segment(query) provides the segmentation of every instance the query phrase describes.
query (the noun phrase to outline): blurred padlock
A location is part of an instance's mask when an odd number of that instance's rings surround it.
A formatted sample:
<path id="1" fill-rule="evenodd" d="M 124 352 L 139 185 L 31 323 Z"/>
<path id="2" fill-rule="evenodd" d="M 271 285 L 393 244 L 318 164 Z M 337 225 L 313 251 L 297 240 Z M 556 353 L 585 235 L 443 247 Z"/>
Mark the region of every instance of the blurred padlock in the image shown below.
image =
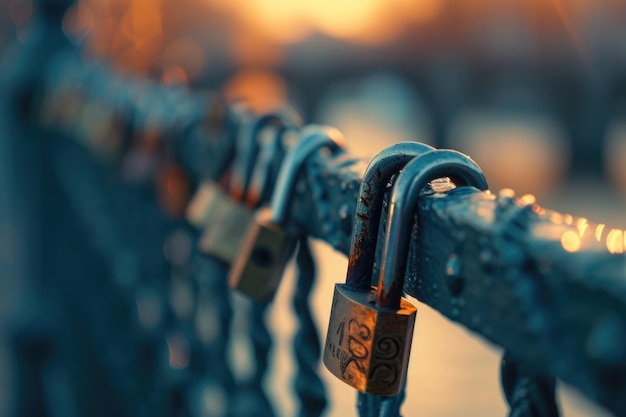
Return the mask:
<path id="1" fill-rule="evenodd" d="M 428 182 L 441 177 L 449 177 L 458 185 L 472 185 L 482 190 L 488 187 L 481 171 L 468 157 L 456 151 L 429 151 L 413 159 L 398 176 L 392 191 L 380 273 L 377 287 L 364 288 L 355 286 L 349 271 L 346 284 L 336 284 L 324 356 L 324 364 L 337 377 L 362 392 L 387 396 L 396 395 L 403 385 L 408 367 L 415 317 L 417 308 L 402 296 L 407 258 L 417 199 Z M 361 254 L 358 235 L 353 234 L 350 263 L 356 262 L 355 254 Z M 360 191 L 360 197 L 365 199 L 368 188 L 365 180 Z M 362 220 L 357 216 L 355 222 L 355 232 L 362 229 L 356 225 Z M 371 163 L 367 173 L 378 168 Z M 378 222 L 378 218 L 370 218 L 369 222 Z M 374 260 L 372 255 L 369 259 L 370 265 Z M 366 174 L 365 179 L 371 179 L 371 175 Z"/>
<path id="2" fill-rule="evenodd" d="M 261 191 L 250 186 L 253 174 L 264 178 L 258 183 L 261 187 L 270 174 L 266 169 L 255 171 L 255 167 L 261 148 L 259 142 L 259 136 L 262 130 L 271 126 L 275 126 L 272 141 L 276 142 L 268 145 L 272 150 L 278 150 L 281 138 L 279 134 L 282 128 L 294 128 L 298 125 L 286 115 L 280 114 L 269 114 L 258 118 L 238 136 L 236 158 L 233 164 L 232 176 L 229 193 L 217 191 L 211 191 L 215 198 L 212 202 L 213 207 L 204 210 L 204 229 L 199 242 L 199 248 L 200 252 L 214 256 L 228 263 L 232 263 L 237 257 L 247 227 L 253 220 L 253 210 L 259 203 Z"/>
<path id="3" fill-rule="evenodd" d="M 221 168 L 214 172 L 213 177 L 202 181 L 195 192 L 186 210 L 186 218 L 189 223 L 198 229 L 202 230 L 215 219 L 222 210 L 222 206 L 230 204 L 235 205 L 235 201 L 231 203 L 227 192 L 221 187 L 219 183 L 224 182 L 216 178 L 223 177 L 227 167 L 227 163 L 223 162 Z M 230 109 L 229 117 L 224 118 L 235 125 L 244 123 L 250 116 L 247 107 L 235 103 Z M 256 138 L 251 138 L 248 136 L 238 135 L 236 146 L 254 146 L 249 141 L 256 141 Z M 235 143 L 230 143 L 230 149 L 226 152 L 229 156 L 235 153 Z M 239 166 L 238 169 L 244 169 L 244 167 Z"/>
<path id="4" fill-rule="evenodd" d="M 253 222 L 248 227 L 239 255 L 230 271 L 229 282 L 231 288 L 236 289 L 253 299 L 262 302 L 270 301 L 274 296 L 285 267 L 296 246 L 297 236 L 284 230 L 288 219 L 289 209 L 298 175 L 308 157 L 323 147 L 328 148 L 333 152 L 340 149 L 343 138 L 340 132 L 332 128 L 321 126 L 307 127 L 303 133 L 303 137 L 287 154 L 281 167 L 272 197 L 270 206 L 257 211 Z"/>
<path id="5" fill-rule="evenodd" d="M 199 229 L 204 228 L 209 220 L 215 216 L 215 211 L 217 211 L 221 200 L 228 198 L 227 194 L 223 191 L 217 183 L 211 180 L 205 180 L 200 184 L 195 193 L 186 210 L 186 219 L 191 225 Z"/>

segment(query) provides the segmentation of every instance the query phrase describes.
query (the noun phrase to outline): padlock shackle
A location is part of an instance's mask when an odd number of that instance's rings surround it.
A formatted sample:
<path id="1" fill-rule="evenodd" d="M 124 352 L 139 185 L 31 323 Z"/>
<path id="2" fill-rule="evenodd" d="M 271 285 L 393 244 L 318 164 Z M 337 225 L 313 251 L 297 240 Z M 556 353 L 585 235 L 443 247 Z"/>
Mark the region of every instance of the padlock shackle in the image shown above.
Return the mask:
<path id="1" fill-rule="evenodd" d="M 290 113 L 284 112 L 276 112 L 263 115 L 244 125 L 242 129 L 237 136 L 236 147 L 236 153 L 231 176 L 229 191 L 232 198 L 238 201 L 244 201 L 249 188 L 255 164 L 257 160 L 260 149 L 260 145 L 258 141 L 258 135 L 261 129 L 268 125 L 273 124 L 280 126 L 292 127 L 296 129 L 300 127 L 300 121 Z"/>
<path id="2" fill-rule="evenodd" d="M 236 155 L 236 128 L 245 118 L 247 108 L 241 103 L 236 102 L 227 107 L 216 97 L 214 107 L 219 107 L 224 106 L 223 127 L 224 134 L 228 136 L 225 140 L 220 140 L 223 142 L 225 157 L 217 161 L 214 165 L 207 167 L 202 158 L 202 168 L 208 170 L 208 179 L 214 182 L 219 182 L 221 177 L 228 171 Z M 190 158 L 197 159 L 197 155 L 195 155 L 196 148 L 188 150 Z M 200 119 L 197 123 L 206 123 L 208 121 Z M 215 123 L 214 119 L 208 123 Z M 191 128 L 195 128 L 194 124 Z"/>
<path id="3" fill-rule="evenodd" d="M 287 153 L 281 165 L 273 193 L 270 202 L 270 207 L 272 215 L 270 220 L 277 225 L 284 226 L 288 216 L 288 209 L 294 192 L 298 174 L 306 161 L 313 153 L 321 148 L 328 148 L 332 153 L 342 148 L 344 140 L 342 134 L 337 129 L 326 126 L 318 125 L 310 125 L 301 131 L 302 137 Z"/>
<path id="4" fill-rule="evenodd" d="M 369 291 L 371 287 L 372 274 L 379 228 L 384 196 L 387 186 L 393 175 L 398 173 L 402 168 L 414 158 L 427 152 L 435 150 L 430 146 L 422 143 L 406 141 L 394 144 L 384 149 L 372 159 L 365 172 L 360 186 L 353 225 L 350 252 L 346 282 L 346 286 L 351 289 L 361 291 Z"/>
<path id="5" fill-rule="evenodd" d="M 247 206 L 253 208 L 257 208 L 265 202 L 269 201 L 273 187 L 273 182 L 277 176 L 277 172 L 280 167 L 280 163 L 285 154 L 283 136 L 288 130 L 298 131 L 292 127 L 283 125 L 265 125 L 259 133 L 257 142 L 261 145 L 256 161 L 250 183 L 244 197 L 244 201 Z M 271 127 L 273 130 L 273 134 L 269 141 L 263 141 L 263 131 Z"/>
<path id="6" fill-rule="evenodd" d="M 435 150 L 416 157 L 410 162 L 406 166 L 396 179 L 391 196 L 388 219 L 379 278 L 376 306 L 398 309 L 403 290 L 408 252 L 417 201 L 424 187 L 431 181 L 438 178 L 448 177 L 458 186 L 472 186 L 482 191 L 489 189 L 487 182 L 479 166 L 467 156 L 459 152 L 451 150 Z"/>

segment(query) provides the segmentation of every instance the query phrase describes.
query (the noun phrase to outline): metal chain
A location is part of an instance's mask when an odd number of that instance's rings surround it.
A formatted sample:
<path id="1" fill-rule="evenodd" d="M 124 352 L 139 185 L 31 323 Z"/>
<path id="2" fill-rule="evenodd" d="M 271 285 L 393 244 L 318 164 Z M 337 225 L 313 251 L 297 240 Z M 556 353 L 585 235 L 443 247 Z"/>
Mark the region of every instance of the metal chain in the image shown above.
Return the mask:
<path id="1" fill-rule="evenodd" d="M 256 367 L 251 379 L 239 387 L 234 406 L 235 416 L 258 417 L 270 417 L 276 415 L 273 406 L 264 389 L 264 381 L 268 368 L 268 359 L 272 344 L 272 338 L 265 321 L 266 319 L 267 304 L 255 303 L 251 303 L 248 315 L 250 330 L 250 341 L 252 345 L 253 355 Z"/>
<path id="2" fill-rule="evenodd" d="M 547 376 L 526 372 L 519 364 L 512 360 L 505 354 L 501 364 L 501 381 L 505 395 L 510 408 L 508 417 L 559 417 L 560 413 L 556 402 L 555 393 L 555 379 Z"/>
<path id="3" fill-rule="evenodd" d="M 299 321 L 299 327 L 294 340 L 294 349 L 298 370 L 295 385 L 296 392 L 300 401 L 300 410 L 299 415 L 305 417 L 316 417 L 322 414 L 327 405 L 325 386 L 317 371 L 321 355 L 321 344 L 320 337 L 312 316 L 309 300 L 316 274 L 315 263 L 307 237 L 304 235 L 299 238 L 299 247 L 297 257 L 298 278 L 293 301 L 293 306 Z"/>
<path id="4" fill-rule="evenodd" d="M 229 414 L 237 387 L 232 371 L 229 365 L 227 354 L 229 348 L 232 311 L 229 294 L 226 282 L 227 270 L 226 264 L 212 257 L 206 257 L 198 254 L 194 250 L 193 265 L 193 273 L 197 286 L 196 290 L 197 296 L 196 309 L 194 315 L 194 329 L 203 348 L 205 362 L 209 361 L 208 374 L 198 379 L 192 392 L 194 404 L 195 416 L 221 416 Z"/>
<path id="5" fill-rule="evenodd" d="M 359 417 L 402 417 L 400 413 L 400 409 L 405 399 L 405 388 L 404 385 L 398 395 L 392 397 L 388 397 L 359 393 L 357 396 L 357 408 Z"/>

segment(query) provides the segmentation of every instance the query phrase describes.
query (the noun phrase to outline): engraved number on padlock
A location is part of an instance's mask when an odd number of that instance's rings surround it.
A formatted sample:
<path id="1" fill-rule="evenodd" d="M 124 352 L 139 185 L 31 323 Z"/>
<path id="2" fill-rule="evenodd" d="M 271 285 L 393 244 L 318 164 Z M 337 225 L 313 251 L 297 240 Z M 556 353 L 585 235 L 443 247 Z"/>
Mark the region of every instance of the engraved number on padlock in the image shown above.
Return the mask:
<path id="1" fill-rule="evenodd" d="M 296 246 L 297 236 L 287 232 L 284 227 L 288 219 L 289 205 L 293 195 L 297 177 L 307 158 L 323 146 L 335 151 L 340 148 L 340 144 L 343 140 L 341 134 L 335 129 L 319 126 L 306 128 L 303 137 L 287 154 L 279 172 L 275 188 L 272 194 L 270 205 L 257 211 L 254 221 L 249 226 L 238 257 L 230 271 L 229 282 L 231 287 L 258 301 L 268 301 L 272 299 L 277 288 L 285 267 Z"/>

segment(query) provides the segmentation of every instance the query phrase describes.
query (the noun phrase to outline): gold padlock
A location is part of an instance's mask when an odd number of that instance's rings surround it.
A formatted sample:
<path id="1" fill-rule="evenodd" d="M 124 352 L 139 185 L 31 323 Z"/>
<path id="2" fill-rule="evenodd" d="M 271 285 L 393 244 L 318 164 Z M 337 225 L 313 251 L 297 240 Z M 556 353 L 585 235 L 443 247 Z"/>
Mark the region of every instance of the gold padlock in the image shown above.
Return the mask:
<path id="1" fill-rule="evenodd" d="M 229 284 L 232 288 L 240 291 L 249 297 L 260 302 L 267 302 L 273 298 L 287 263 L 295 248 L 297 241 L 297 236 L 284 230 L 288 220 L 289 208 L 298 175 L 308 157 L 324 146 L 334 152 L 341 148 L 343 138 L 340 132 L 332 128 L 321 126 L 309 126 L 303 133 L 303 137 L 287 154 L 279 172 L 277 182 L 271 198 L 271 205 L 256 212 L 254 221 L 249 225 L 238 257 L 230 271 Z"/>
<path id="2" fill-rule="evenodd" d="M 417 200 L 423 188 L 433 179 L 449 176 L 457 185 L 472 185 L 484 190 L 488 187 L 480 169 L 466 156 L 454 151 L 437 151 L 431 150 L 414 158 L 397 177 L 392 191 L 381 266 L 377 288 L 352 274 L 355 268 L 349 268 L 346 284 L 336 284 L 328 332 L 324 352 L 324 364 L 335 376 L 364 393 L 389 396 L 396 395 L 404 383 L 408 367 L 415 317 L 418 309 L 402 296 L 408 251 Z M 376 238 L 378 218 L 368 218 L 369 227 L 362 228 L 363 217 L 356 216 L 349 265 L 367 262 L 370 275 L 373 265 L 375 246 L 361 247 L 363 241 L 357 233 L 364 230 L 373 234 L 368 238 Z M 381 183 L 386 184 L 392 173 L 387 169 L 381 169 L 380 164 L 385 165 L 394 152 L 387 148 L 367 170 L 360 192 L 360 198 L 366 198 L 370 189 L 366 183 L 373 180 L 372 171 L 384 172 Z M 367 209 L 367 204 L 360 200 L 360 210 Z M 382 196 L 375 197 L 378 203 L 382 202 Z"/>

